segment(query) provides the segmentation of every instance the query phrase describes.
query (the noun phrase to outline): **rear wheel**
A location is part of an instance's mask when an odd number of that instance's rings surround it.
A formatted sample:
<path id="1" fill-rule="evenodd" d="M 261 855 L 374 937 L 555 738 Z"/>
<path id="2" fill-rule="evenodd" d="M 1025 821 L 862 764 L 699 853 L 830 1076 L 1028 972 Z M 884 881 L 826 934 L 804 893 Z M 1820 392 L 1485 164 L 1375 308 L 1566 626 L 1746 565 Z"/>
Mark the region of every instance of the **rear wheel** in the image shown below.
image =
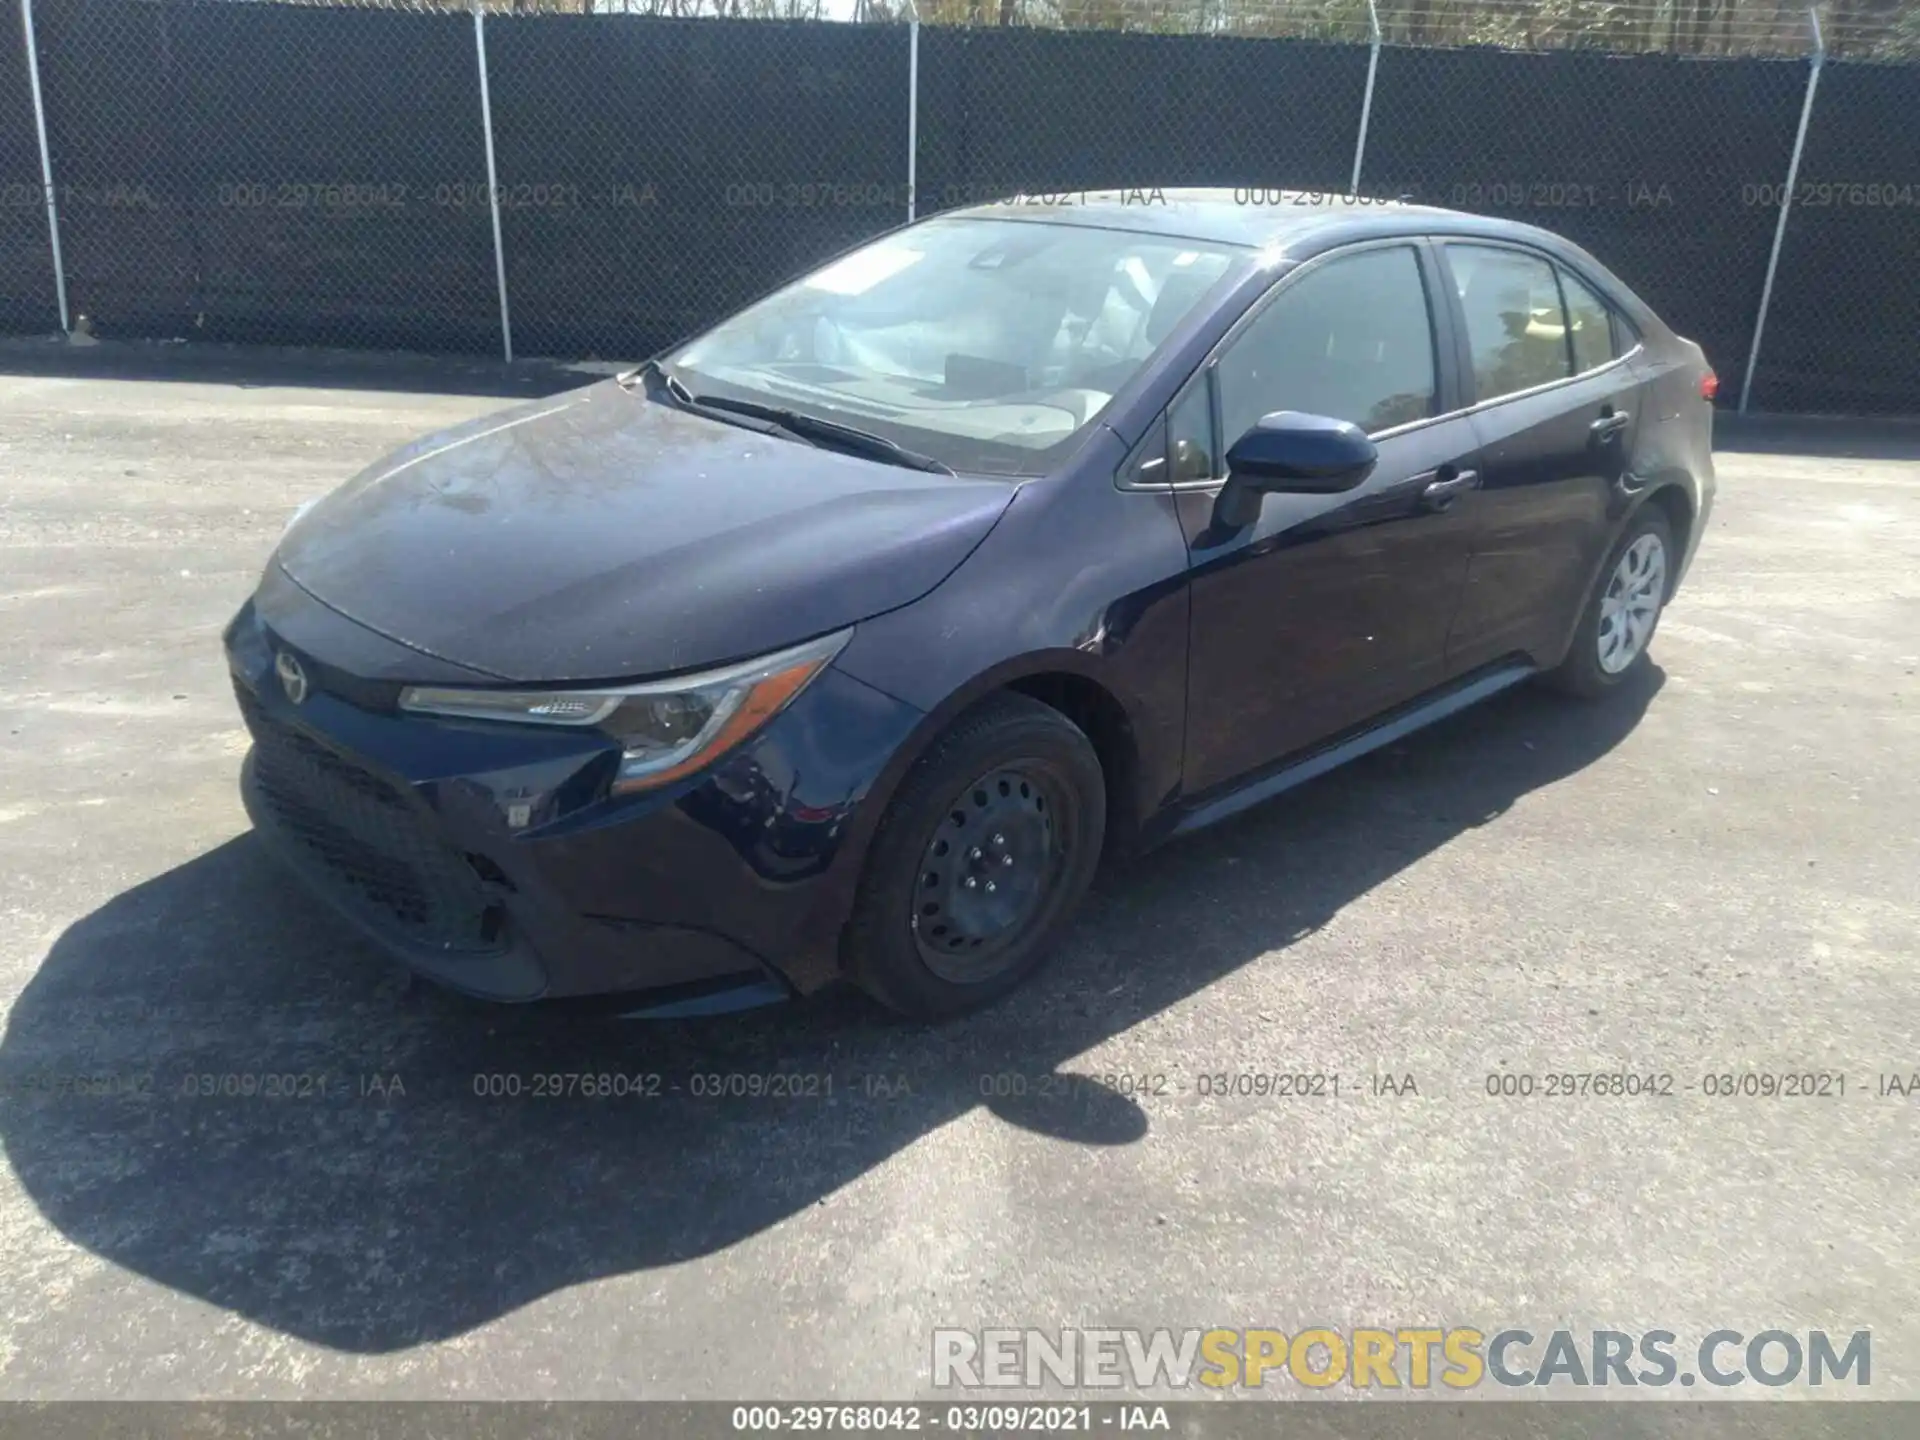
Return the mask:
<path id="1" fill-rule="evenodd" d="M 1675 560 L 1670 524 L 1664 512 L 1650 504 L 1635 516 L 1609 556 L 1566 659 L 1548 678 L 1559 689 L 1586 698 L 1595 698 L 1623 683 L 1642 666 L 1667 597 Z"/>
<path id="2" fill-rule="evenodd" d="M 1006 993 L 1042 962 L 1092 880 L 1104 835 L 1106 795 L 1098 759 L 1086 736 L 1060 713 L 1025 696 L 997 696 L 961 719 L 918 761 L 895 797 L 875 836 L 846 939 L 847 969 L 862 987 L 892 1009 L 915 1018 L 934 1019 L 964 1012 Z"/>

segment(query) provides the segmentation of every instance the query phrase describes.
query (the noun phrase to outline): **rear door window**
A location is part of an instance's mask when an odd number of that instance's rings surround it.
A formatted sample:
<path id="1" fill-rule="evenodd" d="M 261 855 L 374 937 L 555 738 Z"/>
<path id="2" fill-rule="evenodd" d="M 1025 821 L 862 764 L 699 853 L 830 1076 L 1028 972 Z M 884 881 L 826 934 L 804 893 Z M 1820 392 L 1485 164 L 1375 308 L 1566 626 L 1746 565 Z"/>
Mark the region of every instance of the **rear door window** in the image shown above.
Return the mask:
<path id="1" fill-rule="evenodd" d="M 1466 325 L 1477 398 L 1481 403 L 1569 377 L 1573 372 L 1566 317 L 1553 267 L 1546 259 L 1513 249 L 1448 243 L 1445 251 L 1460 299 Z"/>

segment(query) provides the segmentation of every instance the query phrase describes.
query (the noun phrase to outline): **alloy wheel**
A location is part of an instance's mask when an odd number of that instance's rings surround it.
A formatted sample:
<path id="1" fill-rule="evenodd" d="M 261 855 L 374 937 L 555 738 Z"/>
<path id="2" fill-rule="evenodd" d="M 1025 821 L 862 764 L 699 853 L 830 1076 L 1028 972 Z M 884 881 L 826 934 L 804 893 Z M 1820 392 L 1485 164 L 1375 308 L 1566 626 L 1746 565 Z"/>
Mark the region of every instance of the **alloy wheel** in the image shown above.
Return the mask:
<path id="1" fill-rule="evenodd" d="M 1597 641 L 1599 667 L 1609 675 L 1621 673 L 1636 660 L 1648 645 L 1664 599 L 1667 573 L 1666 548 L 1659 534 L 1647 533 L 1637 537 L 1620 557 L 1603 595 Z"/>

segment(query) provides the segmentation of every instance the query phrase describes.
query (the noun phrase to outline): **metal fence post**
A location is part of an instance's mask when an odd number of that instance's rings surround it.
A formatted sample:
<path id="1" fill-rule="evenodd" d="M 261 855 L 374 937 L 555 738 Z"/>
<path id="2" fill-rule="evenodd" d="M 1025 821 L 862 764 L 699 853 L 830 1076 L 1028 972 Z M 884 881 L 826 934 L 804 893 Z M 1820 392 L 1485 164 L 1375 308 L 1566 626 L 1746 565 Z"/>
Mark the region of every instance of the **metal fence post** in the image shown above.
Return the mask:
<path id="1" fill-rule="evenodd" d="M 1778 221 L 1766 271 L 1738 406 L 1738 414 L 1746 414 L 1786 231 L 1796 183 L 1825 54 L 1824 45 L 1817 9 L 1808 10 L 1815 48 L 1802 110 L 1787 172 Z"/>
<path id="2" fill-rule="evenodd" d="M 37 59 L 37 46 L 31 0 L 20 0 L 22 24 L 30 90 L 35 120 L 60 324 L 63 333 L 72 334 L 64 275 L 56 192 L 51 164 L 43 98 Z"/>
<path id="3" fill-rule="evenodd" d="M 1381 47 L 1382 33 L 1374 0 L 1368 0 L 1370 23 L 1370 54 L 1349 190 L 1349 194 L 1358 195 L 1370 121 L 1370 114 Z"/>
<path id="4" fill-rule="evenodd" d="M 909 24 L 909 96 L 907 182 L 907 218 L 910 223 L 916 218 L 917 145 L 919 21 L 916 14 Z"/>
<path id="5" fill-rule="evenodd" d="M 507 285 L 502 237 L 484 29 L 484 13 L 480 0 L 474 0 L 473 14 L 485 150 L 485 157 L 496 268 L 504 360 L 510 364 L 513 359 Z"/>

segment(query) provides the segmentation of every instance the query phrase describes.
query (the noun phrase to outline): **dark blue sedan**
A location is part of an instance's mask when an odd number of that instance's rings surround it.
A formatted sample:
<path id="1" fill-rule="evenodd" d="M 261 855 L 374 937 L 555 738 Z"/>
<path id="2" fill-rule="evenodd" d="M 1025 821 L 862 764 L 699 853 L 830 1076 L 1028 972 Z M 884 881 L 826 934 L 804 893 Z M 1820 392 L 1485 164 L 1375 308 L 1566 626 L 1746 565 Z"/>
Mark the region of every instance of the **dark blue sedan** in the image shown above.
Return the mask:
<path id="1" fill-rule="evenodd" d="M 628 375 L 427 438 L 386 459 L 295 519 L 225 639 L 252 742 L 242 785 L 255 826 L 302 875 L 377 942 L 435 981 L 498 1000 L 652 991 L 624 1007 L 662 1013 L 730 1008 L 850 979 L 899 1012 L 937 1018 L 998 997 L 1045 959 L 1107 853 L 1138 849 L 1208 824 L 1531 676 L 1598 698 L 1633 674 L 1694 551 L 1712 500 L 1711 369 L 1589 253 L 1533 227 L 1394 203 L 1236 205 L 1232 191 L 1128 192 L 965 209 L 900 229 L 837 259 Z"/>

